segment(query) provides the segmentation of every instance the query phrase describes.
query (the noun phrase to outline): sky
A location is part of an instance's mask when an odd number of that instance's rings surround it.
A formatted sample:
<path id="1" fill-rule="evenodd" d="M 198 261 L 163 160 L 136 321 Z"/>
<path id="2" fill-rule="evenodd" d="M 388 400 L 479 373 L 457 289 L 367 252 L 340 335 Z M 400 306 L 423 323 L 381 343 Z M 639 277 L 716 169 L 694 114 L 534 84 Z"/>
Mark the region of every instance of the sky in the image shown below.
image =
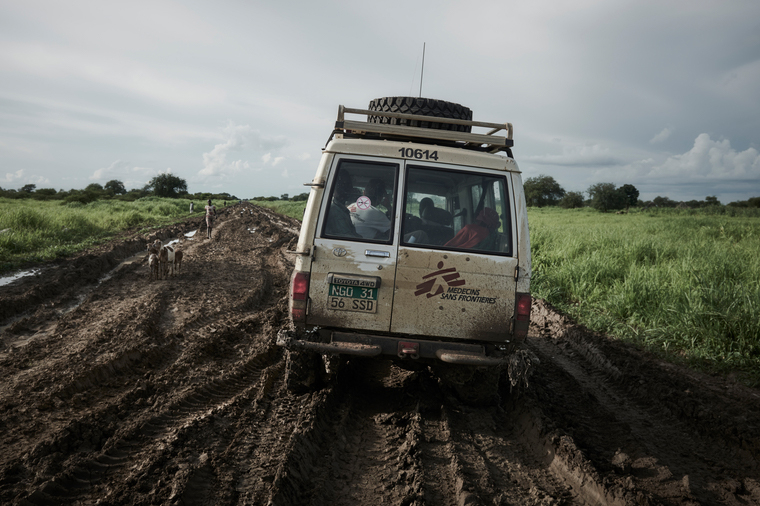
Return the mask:
<path id="1" fill-rule="evenodd" d="M 473 109 L 473 120 L 514 124 L 514 156 L 525 178 L 552 175 L 565 190 L 583 192 L 595 183 L 634 184 L 645 201 L 660 195 L 684 201 L 714 196 L 724 203 L 760 196 L 760 2 L 756 0 L 672 0 L 396 1 L 133 0 L 128 2 L 0 0 L 0 188 L 18 189 L 25 185 L 68 190 L 117 179 L 128 189 L 141 188 L 156 175 L 169 172 L 187 181 L 189 192 L 226 192 L 241 198 L 306 193 L 340 106 L 365 108 L 372 99 L 387 96 L 419 96 L 423 50 L 422 96 L 459 103 Z"/>

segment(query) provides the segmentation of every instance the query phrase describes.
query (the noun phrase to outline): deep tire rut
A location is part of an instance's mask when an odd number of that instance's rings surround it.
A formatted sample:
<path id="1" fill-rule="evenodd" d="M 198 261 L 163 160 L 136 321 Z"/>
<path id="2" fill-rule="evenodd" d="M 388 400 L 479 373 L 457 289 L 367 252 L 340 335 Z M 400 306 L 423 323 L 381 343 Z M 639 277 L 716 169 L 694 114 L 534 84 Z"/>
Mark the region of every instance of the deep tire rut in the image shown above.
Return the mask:
<path id="1" fill-rule="evenodd" d="M 499 405 L 467 406 L 425 365 L 346 359 L 333 377 L 313 391 L 294 396 L 285 386 L 285 353 L 274 344 L 277 332 L 287 324 L 287 292 L 299 222 L 246 203 L 222 209 L 210 241 L 198 217 L 168 229 L 130 236 L 44 270 L 39 276 L 0 288 L 0 504 L 341 505 L 376 504 L 417 505 L 625 505 L 760 504 L 760 392 L 723 379 L 695 373 L 578 326 L 542 301 L 535 301 L 527 348 L 541 360 L 526 389 L 501 388 Z M 181 272 L 169 279 L 149 281 L 144 246 L 156 239 L 180 239 L 185 256 Z M 182 234 L 200 228 L 191 240 Z"/>

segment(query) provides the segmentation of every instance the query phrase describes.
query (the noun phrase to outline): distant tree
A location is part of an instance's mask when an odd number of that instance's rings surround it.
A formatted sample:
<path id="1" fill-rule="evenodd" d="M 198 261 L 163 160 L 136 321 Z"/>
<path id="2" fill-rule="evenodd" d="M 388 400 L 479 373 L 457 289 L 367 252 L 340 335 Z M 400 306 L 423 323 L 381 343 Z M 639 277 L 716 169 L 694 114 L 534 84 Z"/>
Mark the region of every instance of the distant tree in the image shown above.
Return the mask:
<path id="1" fill-rule="evenodd" d="M 153 194 L 160 197 L 176 197 L 181 193 L 187 193 L 187 184 L 185 180 L 173 175 L 169 173 L 164 173 L 156 176 L 150 180 L 148 184 L 144 188 L 145 191 L 152 191 Z"/>
<path id="2" fill-rule="evenodd" d="M 53 200 L 56 198 L 57 194 L 56 190 L 52 188 L 45 188 L 41 189 L 37 189 L 34 193 L 33 197 L 37 200 Z"/>
<path id="3" fill-rule="evenodd" d="M 721 205 L 720 201 L 718 200 L 716 196 L 707 196 L 705 199 L 705 204 L 708 206 L 717 205 Z"/>
<path id="4" fill-rule="evenodd" d="M 589 187 L 587 191 L 591 199 L 591 206 L 596 209 L 602 212 L 606 212 L 612 210 L 622 209 L 626 207 L 626 199 L 625 194 L 617 189 L 613 183 L 598 183 Z"/>
<path id="5" fill-rule="evenodd" d="M 122 195 L 128 193 L 124 185 L 121 181 L 117 180 L 110 180 L 104 185 L 104 189 L 112 195 Z"/>
<path id="6" fill-rule="evenodd" d="M 583 194 L 580 192 L 569 191 L 571 192 L 566 192 L 564 196 L 560 199 L 559 204 L 562 208 L 571 209 L 580 208 L 584 206 L 584 201 Z"/>
<path id="7" fill-rule="evenodd" d="M 308 200 L 309 194 L 310 193 L 303 193 L 296 195 L 291 198 L 292 201 L 304 201 Z"/>
<path id="8" fill-rule="evenodd" d="M 104 190 L 103 186 L 97 183 L 90 183 L 85 189 L 85 191 L 96 192 L 101 192 Z"/>
<path id="9" fill-rule="evenodd" d="M 19 190 L 20 192 L 29 193 L 33 192 L 36 188 L 36 185 L 34 184 L 26 184 Z"/>
<path id="10" fill-rule="evenodd" d="M 552 176 L 541 175 L 536 177 L 525 179 L 524 186 L 525 195 L 528 206 L 542 207 L 550 205 L 556 205 L 559 200 L 565 195 L 565 191 L 556 181 Z"/>
<path id="11" fill-rule="evenodd" d="M 658 207 L 675 207 L 679 204 L 667 197 L 658 196 L 653 199 L 652 204 Z"/>
<path id="12" fill-rule="evenodd" d="M 285 193 L 280 196 L 280 200 L 289 200 L 289 194 Z"/>
<path id="13" fill-rule="evenodd" d="M 636 206 L 638 201 L 639 193 L 638 189 L 634 186 L 630 184 L 625 184 L 618 189 L 625 195 L 626 203 L 626 207 Z"/>

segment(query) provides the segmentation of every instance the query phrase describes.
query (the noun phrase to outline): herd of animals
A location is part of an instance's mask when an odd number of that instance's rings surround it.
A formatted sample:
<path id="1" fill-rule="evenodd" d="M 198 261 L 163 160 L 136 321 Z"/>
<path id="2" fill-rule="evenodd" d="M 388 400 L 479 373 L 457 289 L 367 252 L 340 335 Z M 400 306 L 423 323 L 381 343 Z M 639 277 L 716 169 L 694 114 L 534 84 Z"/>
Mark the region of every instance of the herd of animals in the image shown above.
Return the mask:
<path id="1" fill-rule="evenodd" d="M 169 275 L 176 275 L 179 271 L 181 266 L 183 255 L 182 251 L 170 245 L 163 245 L 161 239 L 157 239 L 152 243 L 148 244 L 147 248 L 149 255 L 148 260 L 148 264 L 150 272 L 150 280 L 168 279 Z"/>

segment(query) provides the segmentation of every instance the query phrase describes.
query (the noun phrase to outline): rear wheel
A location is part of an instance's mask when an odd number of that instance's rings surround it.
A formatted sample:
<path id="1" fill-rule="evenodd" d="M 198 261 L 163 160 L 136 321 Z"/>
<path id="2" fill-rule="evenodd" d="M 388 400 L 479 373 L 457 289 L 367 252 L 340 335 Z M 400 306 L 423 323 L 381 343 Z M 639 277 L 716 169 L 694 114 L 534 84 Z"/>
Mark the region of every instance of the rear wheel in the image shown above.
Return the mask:
<path id="1" fill-rule="evenodd" d="M 468 108 L 456 103 L 432 99 L 412 97 L 383 97 L 371 101 L 368 107 L 370 111 L 390 112 L 466 120 L 472 120 L 472 111 Z M 429 121 L 422 121 L 383 117 L 384 116 L 368 116 L 368 122 L 375 123 L 410 126 L 414 127 L 465 132 L 471 132 L 471 127 L 467 125 L 459 125 Z"/>

